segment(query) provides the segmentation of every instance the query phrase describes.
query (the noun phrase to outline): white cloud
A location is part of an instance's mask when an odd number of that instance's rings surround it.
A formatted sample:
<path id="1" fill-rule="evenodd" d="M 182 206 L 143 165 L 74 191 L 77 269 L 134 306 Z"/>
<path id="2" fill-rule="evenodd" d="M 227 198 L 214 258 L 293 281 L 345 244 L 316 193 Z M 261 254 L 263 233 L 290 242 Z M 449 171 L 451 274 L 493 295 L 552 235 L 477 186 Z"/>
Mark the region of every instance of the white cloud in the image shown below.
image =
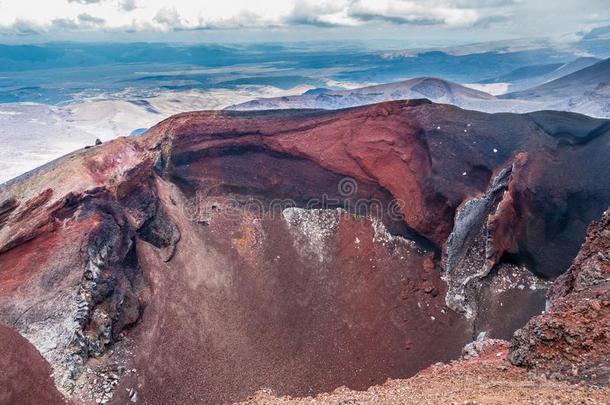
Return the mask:
<path id="1" fill-rule="evenodd" d="M 168 28 L 182 28 L 183 24 L 180 16 L 176 8 L 164 8 L 159 10 L 153 19 L 154 22 Z"/>
<path id="2" fill-rule="evenodd" d="M 68 2 L 72 3 L 89 4 L 95 4 L 100 3 L 105 0 L 68 0 Z"/>
<path id="3" fill-rule="evenodd" d="M 48 0 L 41 2 L 34 0 L 4 0 L 0 7 L 0 26 L 9 27 L 20 21 L 28 21 L 44 29 L 82 29 L 103 24 L 105 29 L 157 29 L 165 31 L 174 29 L 223 28 L 302 25 L 325 26 L 352 26 L 365 25 L 379 20 L 390 23 L 437 24 L 451 26 L 466 26 L 474 24 L 484 16 L 475 8 L 475 3 L 497 7 L 515 0 L 311 0 L 234 0 L 222 2 L 207 0 L 194 1 L 188 0 L 149 0 L 145 1 L 127 0 Z M 56 22 L 78 21 L 83 12 L 89 16 L 89 24 L 79 24 L 73 26 Z"/>
<path id="4" fill-rule="evenodd" d="M 578 22 L 595 15 L 594 20 L 604 21 L 608 19 L 609 10 L 603 4 L 608 0 L 564 0 L 552 4 L 544 0 L 291 0 L 109 0 L 1 0 L 0 4 L 0 34 L 28 35 L 36 32 L 44 34 L 68 33 L 81 31 L 128 32 L 160 32 L 194 30 L 220 30 L 246 28 L 269 28 L 299 26 L 322 27 L 373 28 L 402 27 L 410 25 L 429 25 L 449 30 L 467 29 L 471 27 L 486 28 L 489 24 L 510 21 L 514 30 L 527 30 L 530 35 L 540 31 L 543 35 L 546 30 L 557 30 L 563 20 L 569 21 L 572 27 Z"/>
<path id="5" fill-rule="evenodd" d="M 129 12 L 134 10 L 138 7 L 136 1 L 134 0 L 120 0 L 118 4 L 119 10 Z"/>
<path id="6" fill-rule="evenodd" d="M 470 8 L 459 8 L 453 2 L 447 1 L 428 1 L 430 2 L 395 0 L 358 0 L 353 2 L 350 8 L 350 14 L 362 20 L 380 20 L 398 23 L 427 24 L 444 24 L 450 26 L 469 26 L 478 22 L 482 15 L 476 9 Z"/>
<path id="7" fill-rule="evenodd" d="M 345 0 L 297 0 L 294 3 L 291 13 L 283 19 L 285 24 L 294 24 L 320 26 L 349 26 L 358 25 L 360 21 L 348 15 L 353 1 Z"/>
<path id="8" fill-rule="evenodd" d="M 99 26 L 104 24 L 105 23 L 105 19 L 93 16 L 87 13 L 82 13 L 78 15 L 78 21 L 84 25 L 89 26 Z"/>

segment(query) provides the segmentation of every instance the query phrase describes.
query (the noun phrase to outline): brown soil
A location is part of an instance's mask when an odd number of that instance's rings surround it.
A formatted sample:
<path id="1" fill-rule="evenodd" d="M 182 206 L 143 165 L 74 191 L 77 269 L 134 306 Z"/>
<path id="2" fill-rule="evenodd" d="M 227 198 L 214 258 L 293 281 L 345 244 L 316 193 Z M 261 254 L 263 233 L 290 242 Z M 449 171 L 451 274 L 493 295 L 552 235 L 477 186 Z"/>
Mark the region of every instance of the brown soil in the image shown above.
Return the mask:
<path id="1" fill-rule="evenodd" d="M 543 376 L 538 376 L 511 365 L 506 359 L 506 349 L 504 348 L 477 359 L 456 361 L 449 364 L 437 364 L 408 379 L 390 380 L 381 385 L 374 386 L 365 391 L 353 391 L 342 387 L 330 393 L 304 398 L 276 397 L 269 391 L 261 391 L 241 404 L 255 405 L 264 404 L 384 404 L 543 404 L 606 404 L 610 402 L 610 389 L 581 384 L 577 385 L 547 379 Z"/>
<path id="2" fill-rule="evenodd" d="M 13 404 L 28 405 L 43 404 L 52 405 L 66 403 L 60 393 L 55 389 L 51 375 L 51 368 L 31 344 L 16 332 L 0 324 L 0 404 Z"/>

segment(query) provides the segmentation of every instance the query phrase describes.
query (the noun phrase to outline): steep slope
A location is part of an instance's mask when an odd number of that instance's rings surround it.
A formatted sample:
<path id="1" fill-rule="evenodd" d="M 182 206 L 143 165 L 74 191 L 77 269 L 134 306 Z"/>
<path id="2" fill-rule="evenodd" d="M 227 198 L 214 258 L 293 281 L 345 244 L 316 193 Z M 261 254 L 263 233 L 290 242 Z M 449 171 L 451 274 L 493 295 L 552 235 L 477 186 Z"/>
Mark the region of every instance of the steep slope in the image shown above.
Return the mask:
<path id="1" fill-rule="evenodd" d="M 481 83 L 497 83 L 510 82 L 510 83 L 539 77 L 552 72 L 564 65 L 561 63 L 556 63 L 552 64 L 534 65 L 521 67 L 510 72 L 493 78 L 481 81 Z"/>
<path id="2" fill-rule="evenodd" d="M 480 82 L 486 84 L 493 83 L 508 83 L 507 92 L 514 92 L 526 90 L 560 78 L 600 62 L 600 59 L 592 57 L 581 57 L 566 63 L 528 66 L 517 69 L 507 74 Z"/>
<path id="3" fill-rule="evenodd" d="M 380 102 L 396 100 L 427 98 L 434 102 L 456 105 L 462 108 L 492 112 L 505 111 L 513 111 L 518 112 L 527 110 L 517 101 L 498 100 L 490 94 L 441 79 L 428 77 L 422 77 L 399 82 L 366 87 L 349 90 L 325 91 L 321 89 L 314 92 L 308 92 L 302 95 L 258 99 L 228 107 L 229 110 L 256 110 L 318 108 L 327 109 L 337 109 L 372 104 Z"/>
<path id="4" fill-rule="evenodd" d="M 610 59 L 606 59 L 588 67 L 539 86 L 527 90 L 509 93 L 500 97 L 506 99 L 516 99 L 544 103 L 548 109 L 567 110 L 606 118 L 610 113 Z"/>
<path id="5" fill-rule="evenodd" d="M 331 405 L 357 404 L 368 405 L 391 405 L 398 404 L 411 405 L 449 403 L 467 404 L 469 403 L 497 405 L 520 403 L 560 403 L 579 404 L 583 403 L 604 404 L 610 395 L 610 388 L 580 384 L 578 385 L 558 381 L 534 374 L 510 364 L 506 358 L 508 342 L 494 341 L 473 357 L 469 355 L 448 364 L 436 364 L 422 371 L 412 378 L 400 380 L 388 380 L 384 384 L 371 387 L 365 391 L 356 391 L 341 387 L 330 393 L 320 394 L 314 397 L 291 398 L 286 396 L 278 397 L 268 390 L 262 390 L 241 403 L 251 405 L 304 405 L 313 403 Z"/>
<path id="6" fill-rule="evenodd" d="M 548 112 L 522 115 L 480 113 L 414 99 L 337 111 L 195 112 L 169 117 L 138 138 L 122 138 L 69 155 L 0 187 L 0 321 L 26 337 L 52 366 L 57 387 L 76 402 L 151 403 L 220 402 L 242 400 L 265 386 L 282 395 L 311 395 L 344 385 L 361 390 L 390 378 L 408 377 L 431 364 L 456 358 L 464 345 L 482 332 L 505 339 L 543 309 L 546 284 L 567 269 L 584 237 L 586 225 L 610 205 L 610 177 L 598 175 L 608 169 L 610 123 L 574 114 Z"/>
<path id="7" fill-rule="evenodd" d="M 45 361 L 35 347 L 15 331 L 0 324 L 0 370 L 0 403 L 7 404 L 37 405 L 42 403 L 52 405 L 65 403 L 63 397 L 55 388 L 51 375 L 51 367 Z"/>
<path id="8" fill-rule="evenodd" d="M 599 384 L 610 385 L 610 211 L 606 211 L 602 219 L 589 227 L 586 241 L 570 269 L 555 282 L 548 294 L 549 304 L 546 313 L 530 320 L 526 326 L 515 334 L 511 349 L 511 360 L 514 364 L 526 367 L 565 379 L 574 380 L 591 380 Z"/>
<path id="9" fill-rule="evenodd" d="M 570 269 L 556 280 L 550 288 L 548 309 L 545 313 L 530 320 L 524 328 L 516 332 L 511 345 L 502 340 L 482 339 L 465 346 L 461 360 L 445 364 L 436 364 L 407 380 L 391 380 L 362 392 L 340 388 L 331 393 L 302 398 L 279 397 L 268 391 L 261 391 L 249 398 L 243 404 L 307 404 L 313 401 L 326 404 L 342 404 L 355 401 L 360 404 L 435 404 L 441 402 L 466 402 L 499 404 L 535 401 L 541 403 L 551 402 L 572 403 L 604 403 L 610 396 L 609 378 L 610 366 L 610 257 L 610 210 L 605 212 L 600 220 L 589 227 L 586 240 Z M 580 383 L 573 385 L 560 380 Z"/>

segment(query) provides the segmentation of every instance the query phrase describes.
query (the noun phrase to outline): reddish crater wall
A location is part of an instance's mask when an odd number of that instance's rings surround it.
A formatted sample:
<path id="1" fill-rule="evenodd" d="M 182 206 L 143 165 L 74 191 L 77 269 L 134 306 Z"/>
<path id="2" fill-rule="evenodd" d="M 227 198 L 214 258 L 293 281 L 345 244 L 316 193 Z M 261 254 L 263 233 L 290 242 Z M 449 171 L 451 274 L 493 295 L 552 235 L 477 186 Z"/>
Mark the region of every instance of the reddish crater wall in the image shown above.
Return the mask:
<path id="1" fill-rule="evenodd" d="M 57 386 L 77 401 L 124 403 L 133 398 L 153 402 L 221 402 L 241 399 L 265 386 L 281 394 L 306 395 L 345 385 L 361 389 L 390 377 L 408 377 L 431 363 L 456 357 L 463 345 L 482 331 L 506 338 L 542 307 L 543 288 L 537 289 L 538 277 L 553 279 L 567 268 L 583 238 L 586 224 L 607 208 L 610 197 L 610 178 L 598 176 L 607 166 L 607 131 L 583 131 L 593 121 L 570 114 L 559 134 L 550 124 L 554 115 L 484 114 L 422 101 L 400 101 L 340 111 L 204 112 L 182 114 L 164 121 L 139 138 L 120 139 L 78 152 L 0 188 L 0 319 L 34 343 L 54 369 Z M 463 280 L 469 280 L 467 299 L 476 303 L 469 319 L 449 308 Z M 247 203 L 256 199 L 262 208 L 277 200 L 292 200 L 296 208 L 256 211 Z M 455 273 L 442 266 L 449 244 L 457 264 Z M 367 218 L 371 205 L 353 205 L 357 201 L 377 201 L 385 210 Z M 350 192 L 338 187 L 346 178 L 354 184 Z M 447 244 L 451 234 L 462 243 Z M 501 172 L 507 177 L 494 184 Z"/>

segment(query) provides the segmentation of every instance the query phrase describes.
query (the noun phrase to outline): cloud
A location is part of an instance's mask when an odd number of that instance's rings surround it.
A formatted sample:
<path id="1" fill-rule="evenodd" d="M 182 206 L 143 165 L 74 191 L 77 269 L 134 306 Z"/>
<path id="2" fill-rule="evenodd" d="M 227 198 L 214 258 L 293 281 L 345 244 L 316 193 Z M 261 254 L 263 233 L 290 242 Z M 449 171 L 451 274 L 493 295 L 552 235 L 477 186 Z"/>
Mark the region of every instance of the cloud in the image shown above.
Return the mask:
<path id="1" fill-rule="evenodd" d="M 512 19 L 510 15 L 488 15 L 490 16 L 485 16 L 479 19 L 474 25 L 474 26 L 482 28 L 487 28 L 495 24 L 504 23 L 508 22 Z"/>
<path id="2" fill-rule="evenodd" d="M 343 26 L 349 26 L 358 25 L 358 20 L 351 18 L 348 14 L 350 1 L 343 1 L 339 0 L 331 1 L 325 1 L 297 0 L 294 5 L 290 14 L 284 19 L 284 23 L 290 25 L 294 24 L 299 25 L 310 25 L 320 27 Z"/>
<path id="3" fill-rule="evenodd" d="M 162 26 L 167 29 L 177 29 L 184 28 L 180 15 L 176 9 L 172 7 L 173 8 L 163 8 L 158 11 L 153 19 L 154 22 Z"/>
<path id="4" fill-rule="evenodd" d="M 50 30 L 69 31 L 73 31 L 87 29 L 92 29 L 97 28 L 104 25 L 105 19 L 96 17 L 91 15 L 87 13 L 81 13 L 75 19 L 67 18 L 59 18 L 52 20 L 51 25 L 49 28 Z"/>
<path id="5" fill-rule="evenodd" d="M 74 30 L 74 23 L 87 29 L 95 26 L 109 30 L 125 30 L 140 31 L 144 30 L 171 31 L 209 29 L 265 28 L 299 26 L 328 27 L 351 27 L 383 25 L 431 25 L 458 28 L 487 25 L 505 20 L 510 14 L 507 10 L 517 4 L 522 4 L 526 0 L 258 0 L 254 1 L 182 0 L 46 0 L 47 10 L 36 8 L 38 22 L 56 29 L 64 28 Z M 77 13 L 83 11 L 74 8 L 73 3 L 81 5 L 96 5 L 96 18 L 85 14 L 81 18 Z M 8 10 L 19 10 L 19 4 L 35 0 L 6 0 L 13 4 Z"/>
<path id="6" fill-rule="evenodd" d="M 0 34 L 4 35 L 27 36 L 38 35 L 45 30 L 38 24 L 34 22 L 23 19 L 16 19 L 13 24 L 5 27 L 0 27 Z"/>
<path id="7" fill-rule="evenodd" d="M 52 28 L 56 29 L 65 30 L 75 30 L 79 28 L 79 25 L 75 20 L 66 18 L 60 18 L 52 20 L 51 24 Z"/>
<path id="8" fill-rule="evenodd" d="M 387 32 L 391 37 L 408 31 L 425 39 L 426 33 L 446 32 L 449 36 L 458 31 L 466 35 L 469 28 L 485 29 L 496 35 L 501 31 L 516 36 L 578 31 L 602 22 L 609 17 L 606 0 L 563 0 L 550 5 L 547 0 L 254 0 L 170 0 L 18 0 L 0 0 L 0 30 L 26 36 L 28 32 L 61 34 L 62 30 L 69 33 L 80 30 L 91 32 L 142 32 L 143 36 L 156 35 L 162 40 L 162 33 L 178 31 L 207 30 L 235 30 L 238 37 L 243 34 L 236 31 L 243 28 L 263 29 L 282 28 L 287 32 L 293 27 L 324 36 L 324 29 L 329 29 L 330 34 L 375 32 L 377 36 Z M 433 26 L 434 30 L 415 32 L 407 26 Z"/>
<path id="9" fill-rule="evenodd" d="M 500 7 L 504 7 L 524 2 L 521 0 L 458 0 L 454 3 L 459 7 L 466 8 L 477 8 Z"/>
<path id="10" fill-rule="evenodd" d="M 78 15 L 78 21 L 84 25 L 88 25 L 95 26 L 103 25 L 106 21 L 105 19 L 96 17 L 86 13 L 82 13 Z"/>
<path id="11" fill-rule="evenodd" d="M 208 30 L 222 30 L 244 28 L 275 28 L 281 25 L 272 19 L 265 18 L 258 14 L 247 10 L 241 11 L 232 16 L 212 18 L 201 13 L 187 14 L 183 15 L 174 7 L 163 7 L 165 8 L 159 9 L 152 20 L 154 26 L 165 31 L 185 31 Z"/>
<path id="12" fill-rule="evenodd" d="M 91 4 L 97 4 L 101 3 L 106 0 L 68 0 L 69 3 L 76 3 L 88 5 Z"/>
<path id="13" fill-rule="evenodd" d="M 135 10 L 137 7 L 136 1 L 134 0 L 120 0 L 118 4 L 119 10 L 123 11 L 128 12 Z"/>
<path id="14" fill-rule="evenodd" d="M 403 16 L 397 16 L 378 13 L 371 13 L 358 11 L 350 15 L 362 22 L 384 22 L 394 24 L 428 25 L 439 25 L 444 23 L 443 19 L 434 18 L 430 16 L 417 16 L 413 15 Z"/>
<path id="15" fill-rule="evenodd" d="M 389 24 L 436 25 L 451 27 L 460 27 L 481 26 L 503 21 L 507 18 L 506 8 L 511 5 L 519 3 L 523 0 L 429 0 L 425 1 L 417 0 L 341 0 L 335 1 L 313 0 L 299 0 L 294 3 L 293 11 L 283 20 L 285 24 L 311 25 L 321 27 L 346 26 L 356 26 L 381 22 Z"/>

